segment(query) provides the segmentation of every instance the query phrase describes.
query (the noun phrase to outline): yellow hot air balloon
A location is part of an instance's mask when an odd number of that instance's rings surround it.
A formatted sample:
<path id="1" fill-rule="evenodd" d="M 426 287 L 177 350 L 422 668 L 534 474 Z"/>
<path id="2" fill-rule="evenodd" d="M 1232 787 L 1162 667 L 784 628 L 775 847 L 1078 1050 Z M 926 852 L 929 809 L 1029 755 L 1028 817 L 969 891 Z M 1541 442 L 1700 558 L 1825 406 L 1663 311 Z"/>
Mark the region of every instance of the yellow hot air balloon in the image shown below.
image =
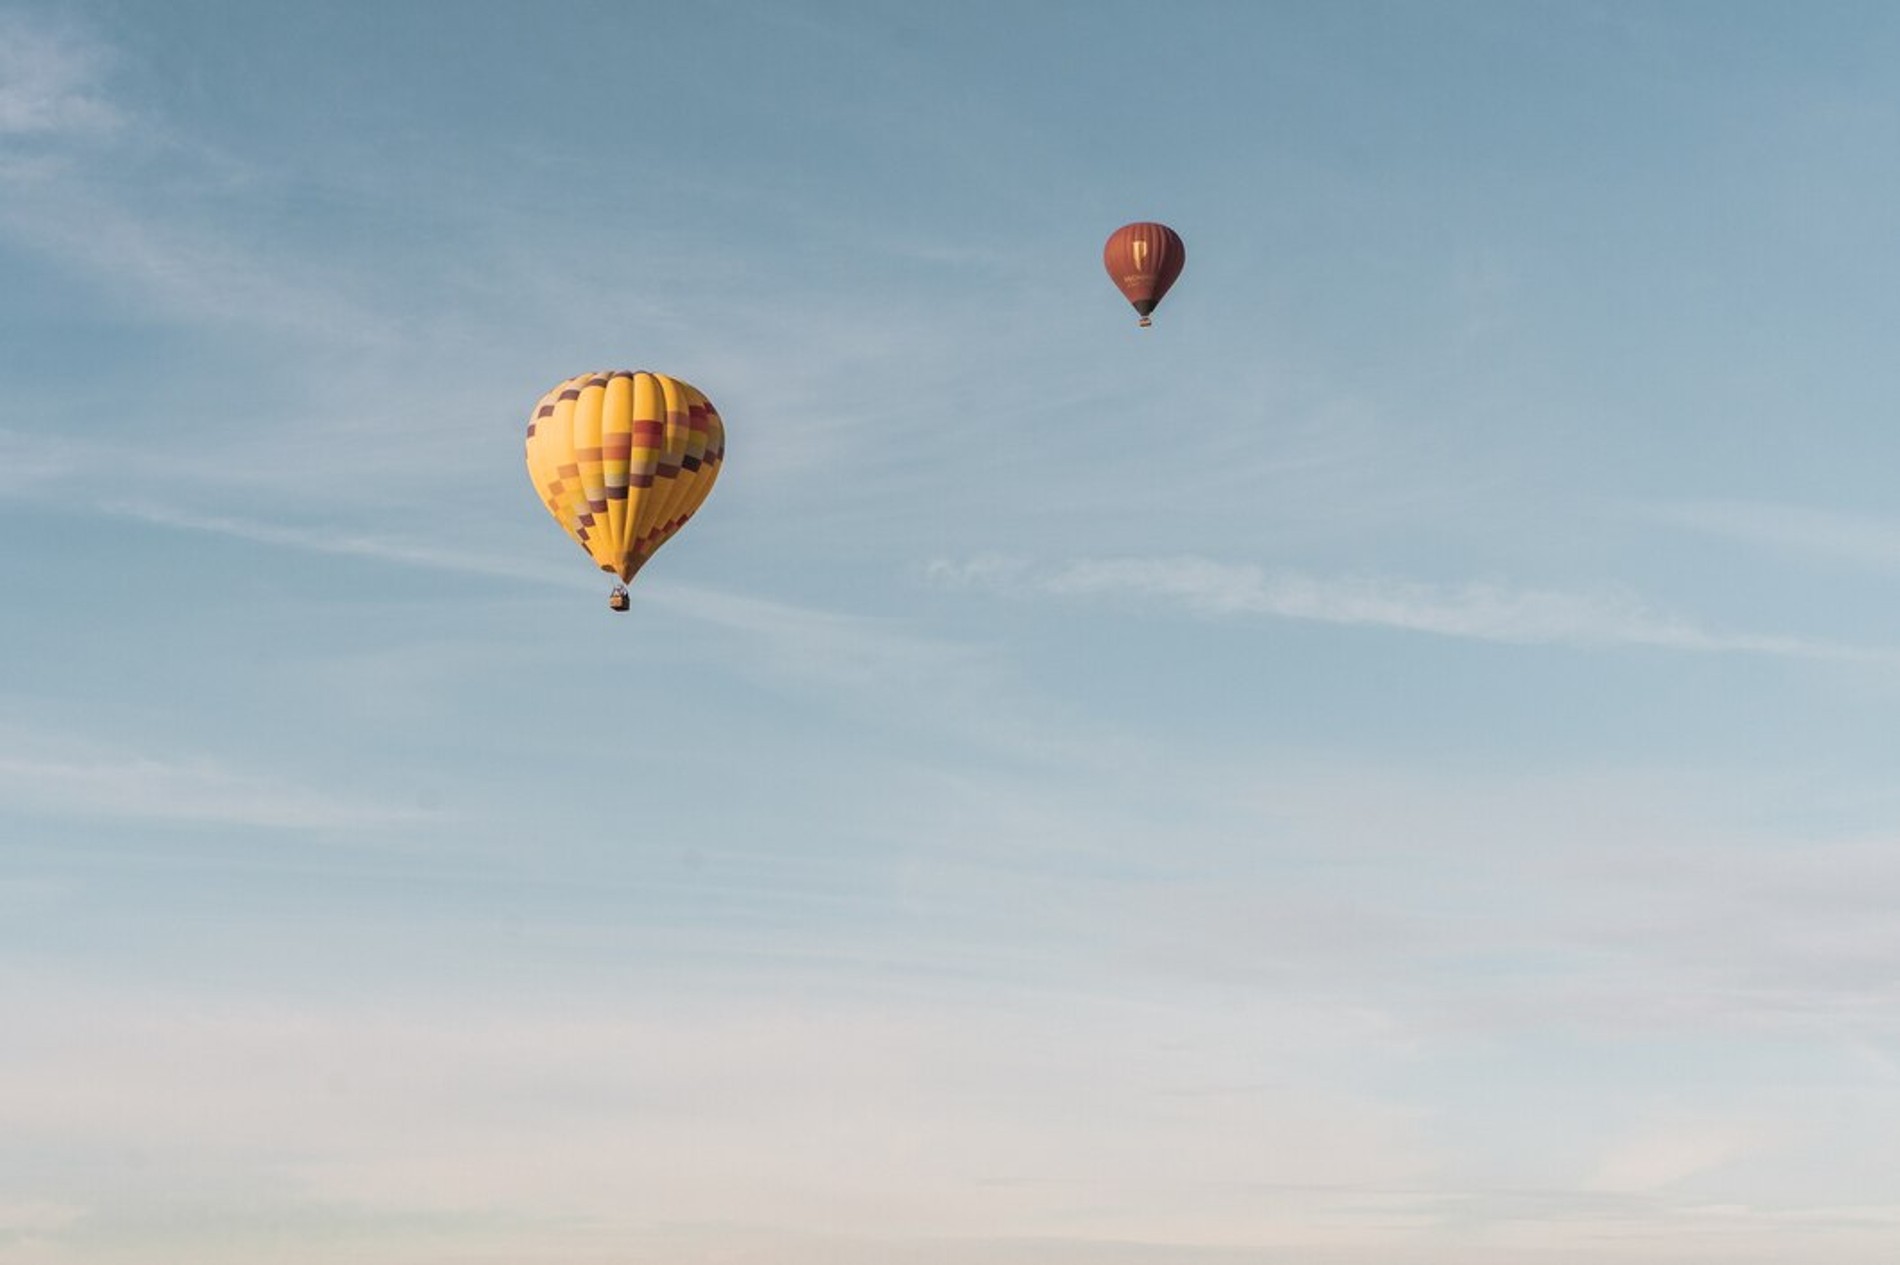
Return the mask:
<path id="1" fill-rule="evenodd" d="M 725 454 L 722 419 L 702 392 L 678 379 L 652 372 L 617 370 L 582 375 L 563 382 L 543 396 L 529 420 L 525 447 L 527 468 L 536 491 L 550 514 L 602 569 L 619 577 L 609 603 L 618 612 L 628 609 L 626 583 L 693 516 L 717 478 Z"/>

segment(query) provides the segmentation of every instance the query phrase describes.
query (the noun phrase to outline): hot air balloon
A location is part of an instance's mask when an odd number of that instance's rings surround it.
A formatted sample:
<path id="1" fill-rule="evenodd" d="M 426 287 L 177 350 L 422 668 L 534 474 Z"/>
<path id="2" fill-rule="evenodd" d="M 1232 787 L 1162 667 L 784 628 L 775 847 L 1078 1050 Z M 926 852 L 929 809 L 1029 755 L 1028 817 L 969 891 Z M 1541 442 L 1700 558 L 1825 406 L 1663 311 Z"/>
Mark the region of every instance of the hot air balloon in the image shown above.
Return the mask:
<path id="1" fill-rule="evenodd" d="M 718 476 L 724 453 L 724 427 L 707 396 L 681 380 L 652 372 L 617 370 L 581 375 L 559 384 L 542 397 L 528 424 L 525 448 L 527 468 L 535 490 L 550 514 L 603 570 L 619 578 L 608 601 L 613 610 L 625 611 L 629 604 L 626 585 L 660 547 L 683 527 L 702 503 Z"/>
<path id="2" fill-rule="evenodd" d="M 1134 222 L 1118 228 L 1108 238 L 1104 248 L 1104 264 L 1111 278 L 1140 315 L 1139 326 L 1151 326 L 1150 315 L 1179 276 L 1185 263 L 1185 248 L 1181 238 L 1167 225 L 1151 222 Z"/>

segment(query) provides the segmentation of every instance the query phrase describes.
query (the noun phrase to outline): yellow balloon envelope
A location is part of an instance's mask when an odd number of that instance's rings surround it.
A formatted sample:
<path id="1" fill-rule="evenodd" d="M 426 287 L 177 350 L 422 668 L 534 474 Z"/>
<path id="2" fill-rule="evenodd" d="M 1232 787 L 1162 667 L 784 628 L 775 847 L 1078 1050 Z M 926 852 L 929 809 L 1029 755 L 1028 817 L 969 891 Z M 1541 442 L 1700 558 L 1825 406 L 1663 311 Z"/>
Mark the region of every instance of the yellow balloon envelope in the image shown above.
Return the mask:
<path id="1" fill-rule="evenodd" d="M 706 395 L 679 379 L 651 372 L 619 370 L 582 375 L 563 382 L 542 397 L 526 429 L 526 463 L 534 487 L 548 511 L 602 569 L 629 582 L 651 556 L 693 516 L 717 479 L 724 455 L 724 427 Z"/>

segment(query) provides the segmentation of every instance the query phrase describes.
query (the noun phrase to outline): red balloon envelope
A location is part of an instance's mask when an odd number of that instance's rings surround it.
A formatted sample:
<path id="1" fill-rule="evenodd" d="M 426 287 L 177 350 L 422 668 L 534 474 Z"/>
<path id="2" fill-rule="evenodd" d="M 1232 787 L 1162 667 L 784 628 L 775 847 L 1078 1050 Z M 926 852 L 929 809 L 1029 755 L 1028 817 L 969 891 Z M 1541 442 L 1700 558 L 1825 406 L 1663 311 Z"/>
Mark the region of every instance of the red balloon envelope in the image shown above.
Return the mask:
<path id="1" fill-rule="evenodd" d="M 1104 264 L 1111 278 L 1140 315 L 1139 325 L 1146 327 L 1151 324 L 1150 315 L 1180 274 L 1185 262 L 1185 248 L 1181 238 L 1167 225 L 1151 222 L 1138 222 L 1125 225 L 1110 235 L 1104 247 Z"/>

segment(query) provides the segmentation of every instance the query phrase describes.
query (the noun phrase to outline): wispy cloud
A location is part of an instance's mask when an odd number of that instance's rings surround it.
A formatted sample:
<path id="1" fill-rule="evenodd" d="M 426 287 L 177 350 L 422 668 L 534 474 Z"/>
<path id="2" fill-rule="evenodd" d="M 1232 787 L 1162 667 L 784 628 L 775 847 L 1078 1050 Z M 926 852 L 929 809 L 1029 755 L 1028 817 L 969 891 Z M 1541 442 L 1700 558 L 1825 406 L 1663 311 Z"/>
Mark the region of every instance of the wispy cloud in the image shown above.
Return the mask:
<path id="1" fill-rule="evenodd" d="M 103 79 L 114 52 L 104 41 L 19 14 L 0 14 L 0 140 L 15 142 L 0 153 L 0 230 L 31 250 L 107 287 L 116 303 L 140 306 L 157 315 L 293 332 L 355 347 L 381 344 L 395 332 L 383 314 L 352 292 L 351 275 L 333 259 L 313 261 L 257 238 L 238 199 L 245 186 L 271 187 L 224 155 L 167 134 L 163 121 L 136 117 L 112 102 Z M 140 181 L 156 159 L 166 181 Z"/>
<path id="2" fill-rule="evenodd" d="M 879 725 L 934 733 L 989 752 L 1004 752 L 1043 768 L 1053 763 L 1100 767 L 1104 761 L 1130 758 L 1125 739 L 1074 723 L 1027 684 L 996 648 L 933 634 L 905 620 L 814 608 L 693 586 L 655 582 L 647 591 L 655 603 L 735 638 L 744 651 L 729 656 L 730 668 L 767 680 L 775 687 L 815 698 L 826 711 L 841 711 Z"/>
<path id="3" fill-rule="evenodd" d="M 72 34 L 39 26 L 20 14 L 0 13 L 0 137 L 103 131 L 119 125 L 122 115 L 103 95 L 100 82 L 108 58 L 104 49 Z"/>
<path id="4" fill-rule="evenodd" d="M 1699 533 L 1776 550 L 1881 570 L 1900 570 L 1900 521 L 1789 504 L 1735 501 L 1698 501 L 1663 507 L 1650 513 L 1657 520 Z"/>
<path id="5" fill-rule="evenodd" d="M 111 507 L 114 512 L 152 524 L 180 530 L 216 534 L 267 545 L 316 553 L 356 557 L 413 567 L 550 584 L 566 582 L 551 569 L 474 552 L 435 548 L 408 541 L 348 531 L 335 531 L 226 516 L 200 514 L 151 503 L 132 502 Z"/>
<path id="6" fill-rule="evenodd" d="M 7 1203 L 0 1203 L 0 1244 L 15 1240 L 51 1234 L 71 1227 L 84 1216 L 83 1209 L 77 1205 L 50 1201 L 15 1200 Z"/>
<path id="7" fill-rule="evenodd" d="M 32 176 L 7 183 L 10 195 L 0 213 L 0 227 L 31 249 L 111 287 L 114 295 L 163 316 L 289 331 L 344 346 L 371 347 L 387 344 L 396 333 L 387 316 L 347 293 L 334 261 L 319 269 L 258 244 L 248 245 L 208 207 L 171 212 L 130 205 L 111 186 L 42 165 L 31 169 Z"/>
<path id="8" fill-rule="evenodd" d="M 690 616 L 777 645 L 787 666 L 804 676 L 830 683 L 856 682 L 872 688 L 902 678 L 970 665 L 976 657 L 969 648 L 906 631 L 898 624 L 696 587 L 669 585 L 654 587 L 666 601 Z"/>
<path id="9" fill-rule="evenodd" d="M 1732 1120 L 1711 1121 L 1681 1121 L 1655 1125 L 1615 1144 L 1604 1157 L 1590 1185 L 1596 1190 L 1637 1192 L 1667 1187 L 1693 1175 L 1718 1168 L 1763 1146 L 1758 1130 Z"/>
<path id="10" fill-rule="evenodd" d="M 1039 759 L 1092 758 L 1120 748 L 1114 740 L 1066 726 L 1021 705 L 1022 684 L 1011 679 L 1008 667 L 986 648 L 928 634 L 901 620 L 819 608 L 656 578 L 642 581 L 635 592 L 638 606 L 693 621 L 744 644 L 746 650 L 730 659 L 744 672 L 800 694 L 822 694 L 827 708 L 841 708 L 902 726 L 916 726 L 959 737 L 984 748 L 1009 750 Z M 155 503 L 135 502 L 111 506 L 111 512 L 175 530 L 215 534 L 267 546 L 451 573 L 481 575 L 544 586 L 571 588 L 589 572 L 569 562 L 536 563 L 479 550 L 451 550 L 388 536 L 194 512 Z M 557 542 L 548 556 L 556 559 L 562 546 Z"/>
<path id="11" fill-rule="evenodd" d="M 84 450 L 76 446 L 58 442 L 48 443 L 19 431 L 0 429 L 0 496 L 28 494 L 50 487 L 65 477 L 83 468 Z"/>
<path id="12" fill-rule="evenodd" d="M 902 677 L 971 663 L 974 654 L 966 648 L 906 631 L 894 623 L 677 583 L 653 582 L 641 585 L 642 601 L 669 607 L 687 616 L 779 647 L 779 665 L 799 676 L 834 684 L 853 680 L 871 687 Z M 113 506 L 113 512 L 166 528 L 220 535 L 280 548 L 361 558 L 418 568 L 487 575 L 544 584 L 568 585 L 569 568 L 546 567 L 369 534 L 290 525 L 231 516 L 197 513 L 149 502 L 134 502 Z"/>
<path id="13" fill-rule="evenodd" d="M 165 756 L 58 742 L 43 735 L 0 734 L 0 800 L 13 812 L 36 816 L 136 819 L 156 821 L 217 823 L 293 829 L 347 829 L 381 827 L 417 820 L 417 811 L 350 799 L 204 758 Z"/>
<path id="14" fill-rule="evenodd" d="M 1443 585 L 1373 576 L 1322 577 L 1187 556 L 1168 558 L 1087 559 L 1048 568 L 1004 557 L 932 561 L 924 573 L 935 584 L 1068 597 L 1101 597 L 1164 602 L 1202 616 L 1254 616 L 1395 629 L 1500 643 L 1590 646 L 1645 646 L 1684 651 L 1749 653 L 1801 658 L 1874 661 L 1892 658 L 1889 652 L 1787 636 L 1713 631 L 1651 607 L 1627 593 L 1520 588 L 1489 582 Z"/>

